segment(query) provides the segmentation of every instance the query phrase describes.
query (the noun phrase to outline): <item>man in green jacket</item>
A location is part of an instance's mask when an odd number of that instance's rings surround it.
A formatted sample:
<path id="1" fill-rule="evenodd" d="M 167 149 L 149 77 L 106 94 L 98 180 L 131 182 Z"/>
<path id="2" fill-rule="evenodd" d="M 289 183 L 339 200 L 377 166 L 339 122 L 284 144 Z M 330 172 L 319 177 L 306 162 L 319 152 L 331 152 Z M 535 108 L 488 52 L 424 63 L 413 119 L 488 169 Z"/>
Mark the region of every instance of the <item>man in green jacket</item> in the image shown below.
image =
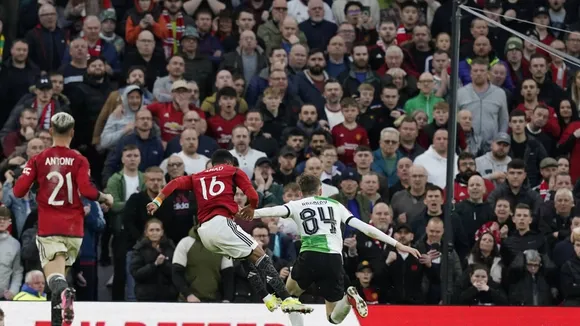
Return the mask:
<path id="1" fill-rule="evenodd" d="M 444 99 L 434 95 L 434 78 L 432 74 L 428 72 L 421 74 L 417 83 L 420 93 L 416 96 L 408 100 L 405 104 L 404 108 L 406 115 L 411 116 L 414 112 L 419 110 L 425 112 L 428 118 L 428 123 L 431 123 L 433 120 L 433 107 L 438 103 L 444 101 Z"/>

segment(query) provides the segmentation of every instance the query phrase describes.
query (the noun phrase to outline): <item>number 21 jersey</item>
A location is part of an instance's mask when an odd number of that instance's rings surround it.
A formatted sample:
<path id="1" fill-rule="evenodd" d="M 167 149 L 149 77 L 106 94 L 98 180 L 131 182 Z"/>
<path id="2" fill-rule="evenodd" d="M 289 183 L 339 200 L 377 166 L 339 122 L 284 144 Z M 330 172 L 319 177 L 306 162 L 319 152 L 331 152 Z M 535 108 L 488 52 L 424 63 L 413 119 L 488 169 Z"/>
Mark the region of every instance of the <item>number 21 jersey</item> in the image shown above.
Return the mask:
<path id="1" fill-rule="evenodd" d="M 95 202 L 99 196 L 99 191 L 92 185 L 89 175 L 89 164 L 86 158 L 77 152 L 68 148 L 54 146 L 29 159 L 21 175 L 14 185 L 13 192 L 16 197 L 24 197 L 34 182 L 38 182 L 38 191 L 36 197 L 38 205 L 38 236 L 59 236 L 82 237 L 84 233 L 84 210 L 80 195 Z"/>
<path id="2" fill-rule="evenodd" d="M 329 253 L 342 254 L 343 242 L 341 228 L 341 222 L 346 222 L 352 215 L 349 210 L 337 201 L 329 198 L 315 196 L 289 202 L 284 205 L 288 208 L 289 213 L 288 217 L 293 219 L 296 223 L 300 232 L 302 244 L 301 251 L 312 251 L 324 253 Z"/>

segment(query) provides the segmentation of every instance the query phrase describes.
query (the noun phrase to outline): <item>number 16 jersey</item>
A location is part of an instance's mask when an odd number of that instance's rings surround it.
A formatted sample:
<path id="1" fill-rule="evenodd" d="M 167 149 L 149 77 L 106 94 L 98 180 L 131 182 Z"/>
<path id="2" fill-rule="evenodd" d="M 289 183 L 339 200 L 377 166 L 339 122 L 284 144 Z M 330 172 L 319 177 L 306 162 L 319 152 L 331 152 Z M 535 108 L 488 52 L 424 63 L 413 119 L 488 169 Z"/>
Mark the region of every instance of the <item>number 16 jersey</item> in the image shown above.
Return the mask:
<path id="1" fill-rule="evenodd" d="M 17 180 L 12 191 L 17 198 L 25 197 L 34 181 L 38 183 L 38 191 L 36 197 L 38 205 L 38 236 L 57 236 L 84 237 L 84 219 L 85 215 L 81 199 L 81 195 L 90 200 L 94 201 L 98 199 L 100 193 L 91 183 L 89 174 L 90 168 L 87 159 L 77 152 L 66 147 L 53 146 L 29 159 L 24 168 L 22 174 Z"/>
<path id="2" fill-rule="evenodd" d="M 338 201 L 328 198 L 315 196 L 289 202 L 284 205 L 288 210 L 288 217 L 293 219 L 296 223 L 300 232 L 302 244 L 301 247 L 301 252 L 306 251 L 341 254 L 343 246 L 341 223 L 345 223 L 349 218 L 353 216 L 351 212 Z"/>

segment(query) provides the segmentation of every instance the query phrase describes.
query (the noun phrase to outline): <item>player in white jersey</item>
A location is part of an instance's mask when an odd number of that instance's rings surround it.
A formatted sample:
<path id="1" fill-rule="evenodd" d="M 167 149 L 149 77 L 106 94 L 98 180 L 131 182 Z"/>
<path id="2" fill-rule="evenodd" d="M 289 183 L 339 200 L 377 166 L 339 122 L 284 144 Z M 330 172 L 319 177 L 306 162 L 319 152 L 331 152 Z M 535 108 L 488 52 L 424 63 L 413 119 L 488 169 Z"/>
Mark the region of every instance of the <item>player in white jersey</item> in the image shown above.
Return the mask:
<path id="1" fill-rule="evenodd" d="M 401 252 L 405 252 L 419 258 L 420 254 L 418 250 L 404 245 L 372 226 L 354 217 L 350 211 L 339 202 L 325 197 L 319 197 L 321 193 L 321 184 L 319 178 L 311 175 L 304 174 L 298 180 L 303 199 L 292 201 L 284 205 L 255 210 L 253 218 L 269 217 L 276 216 L 293 219 L 298 226 L 301 236 L 302 244 L 300 252 L 286 283 L 287 288 L 291 295 L 300 296 L 313 282 L 320 290 L 320 295 L 325 298 L 328 320 L 334 324 L 339 324 L 346 318 L 352 305 L 361 317 L 365 318 L 368 314 L 366 302 L 360 296 L 355 287 L 349 286 L 345 292 L 345 275 L 342 258 L 343 241 L 341 227 L 341 222 L 362 232 L 368 236 L 393 246 Z M 303 326 L 302 315 L 291 315 L 292 326 Z"/>

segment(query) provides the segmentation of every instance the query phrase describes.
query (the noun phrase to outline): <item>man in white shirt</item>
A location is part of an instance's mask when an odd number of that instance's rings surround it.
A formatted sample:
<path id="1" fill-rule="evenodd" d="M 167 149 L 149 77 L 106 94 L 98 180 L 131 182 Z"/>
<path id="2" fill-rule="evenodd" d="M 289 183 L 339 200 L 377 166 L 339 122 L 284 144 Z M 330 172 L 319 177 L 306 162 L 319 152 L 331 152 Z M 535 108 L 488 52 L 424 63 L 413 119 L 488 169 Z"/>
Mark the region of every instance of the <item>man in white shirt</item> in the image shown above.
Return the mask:
<path id="1" fill-rule="evenodd" d="M 306 161 L 305 166 L 304 173 L 310 174 L 316 176 L 320 178 L 322 175 L 323 170 L 323 166 L 321 160 L 317 157 L 312 157 Z M 332 186 L 322 182 L 321 190 L 322 188 L 322 197 L 329 197 L 333 195 L 340 193 L 337 187 Z"/>
<path id="2" fill-rule="evenodd" d="M 126 202 L 132 194 L 136 193 L 142 190 L 141 187 L 143 178 L 139 174 L 138 168 L 140 164 L 141 160 L 141 156 L 140 151 L 137 146 L 131 144 L 126 146 L 123 150 L 122 157 L 123 168 L 121 172 L 123 177 L 125 187 L 124 192 L 124 197 L 123 202 Z"/>
<path id="3" fill-rule="evenodd" d="M 205 170 L 206 164 L 209 160 L 206 156 L 197 153 L 198 145 L 198 136 L 197 131 L 193 128 L 189 128 L 184 130 L 181 134 L 180 139 L 180 144 L 182 148 L 182 151 L 174 155 L 181 157 L 184 163 L 185 168 L 185 172 L 189 175 L 195 173 Z M 164 173 L 167 173 L 167 169 L 168 159 L 165 159 L 160 166 Z"/>
<path id="4" fill-rule="evenodd" d="M 250 134 L 249 130 L 246 126 L 242 125 L 238 125 L 233 129 L 232 134 L 232 141 L 234 148 L 230 152 L 233 156 L 237 158 L 239 164 L 239 168 L 246 173 L 251 180 L 253 178 L 254 170 L 257 160 L 262 157 L 266 157 L 266 153 L 250 148 Z"/>
<path id="5" fill-rule="evenodd" d="M 447 160 L 450 158 L 454 160 L 454 175 L 457 175 L 457 156 L 453 153 L 447 153 L 448 137 L 448 132 L 444 129 L 438 129 L 433 136 L 433 145 L 431 145 L 427 151 L 417 157 L 414 162 L 415 164 L 423 166 L 428 171 L 428 182 L 432 183 L 443 189 L 445 188 L 446 182 Z"/>

